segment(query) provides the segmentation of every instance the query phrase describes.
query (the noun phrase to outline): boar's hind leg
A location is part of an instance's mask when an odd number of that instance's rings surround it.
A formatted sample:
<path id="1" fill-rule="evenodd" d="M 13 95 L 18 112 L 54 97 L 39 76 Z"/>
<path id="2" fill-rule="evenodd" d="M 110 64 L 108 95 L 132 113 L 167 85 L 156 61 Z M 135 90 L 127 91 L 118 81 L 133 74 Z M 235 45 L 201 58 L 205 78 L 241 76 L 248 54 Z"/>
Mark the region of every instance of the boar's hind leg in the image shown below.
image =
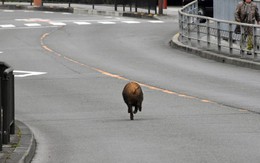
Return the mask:
<path id="1" fill-rule="evenodd" d="M 141 113 L 142 109 L 142 105 L 139 105 L 139 110 Z"/>
<path id="2" fill-rule="evenodd" d="M 139 107 L 135 106 L 134 114 L 136 114 L 138 110 L 138 108 Z"/>
<path id="3" fill-rule="evenodd" d="M 128 105 L 128 113 L 132 113 L 132 106 L 130 105 Z"/>
<path id="4" fill-rule="evenodd" d="M 130 113 L 130 119 L 133 120 L 134 120 L 134 117 L 133 113 Z"/>

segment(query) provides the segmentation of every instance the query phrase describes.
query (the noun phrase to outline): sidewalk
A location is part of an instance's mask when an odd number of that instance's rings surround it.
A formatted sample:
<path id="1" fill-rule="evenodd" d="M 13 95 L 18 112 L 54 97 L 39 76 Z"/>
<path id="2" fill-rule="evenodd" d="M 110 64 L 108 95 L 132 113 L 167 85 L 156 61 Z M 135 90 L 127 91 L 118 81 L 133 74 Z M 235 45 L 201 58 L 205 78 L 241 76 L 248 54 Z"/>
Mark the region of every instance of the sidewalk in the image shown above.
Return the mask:
<path id="1" fill-rule="evenodd" d="M 217 62 L 226 63 L 238 66 L 243 67 L 259 70 L 260 70 L 260 57 L 258 56 L 253 61 L 253 55 L 249 56 L 246 55 L 246 54 L 241 57 L 240 51 L 233 52 L 233 56 L 229 54 L 229 50 L 227 49 L 222 50 L 220 54 L 219 52 L 218 54 L 217 39 L 213 38 L 210 39 L 217 44 L 211 45 L 211 49 L 210 50 L 206 48 L 206 45 L 201 45 L 200 49 L 196 47 L 196 41 L 191 42 L 192 46 L 189 46 L 184 44 L 179 41 L 179 34 L 176 34 L 172 39 L 169 44 L 174 48 L 175 48 L 194 54 L 201 57 L 217 61 Z M 228 42 L 223 40 L 222 39 L 222 44 L 225 45 L 225 43 L 227 48 L 228 46 Z M 237 47 L 237 49 L 239 49 L 239 45 L 238 45 L 234 43 L 233 47 Z M 201 40 L 205 40 L 203 41 L 206 42 L 206 38 L 201 36 Z"/>
<path id="2" fill-rule="evenodd" d="M 29 128 L 22 122 L 16 120 L 15 123 L 16 124 L 15 129 L 15 134 L 10 136 L 10 144 L 6 145 L 3 145 L 3 149 L 0 153 L 0 162 L 3 163 L 30 163 L 34 155 L 36 148 L 36 142 L 33 134 Z"/>
<path id="3" fill-rule="evenodd" d="M 87 4 L 79 4 L 71 3 L 69 8 L 69 4 L 67 3 L 61 4 L 63 3 L 44 3 L 42 7 L 39 7 L 31 6 L 29 2 L 28 3 L 20 2 L 5 2 L 4 5 L 0 5 L 0 9 L 17 9 L 38 10 L 50 11 L 61 12 L 69 12 L 77 14 L 93 14 L 97 15 L 116 16 L 127 16 L 141 18 L 155 19 L 172 18 L 178 18 L 178 11 L 181 7 L 171 7 L 171 6 L 166 9 L 163 10 L 163 15 L 158 15 L 154 14 L 154 10 L 151 10 L 150 14 L 146 13 L 149 11 L 146 9 L 142 9 L 138 8 L 137 13 L 131 12 L 129 7 L 125 7 L 125 11 L 123 11 L 123 6 L 118 4 L 117 11 L 115 11 L 114 5 L 103 5 L 95 4 L 93 10 L 93 5 Z M 132 11 L 134 11 L 135 10 L 133 6 Z"/>

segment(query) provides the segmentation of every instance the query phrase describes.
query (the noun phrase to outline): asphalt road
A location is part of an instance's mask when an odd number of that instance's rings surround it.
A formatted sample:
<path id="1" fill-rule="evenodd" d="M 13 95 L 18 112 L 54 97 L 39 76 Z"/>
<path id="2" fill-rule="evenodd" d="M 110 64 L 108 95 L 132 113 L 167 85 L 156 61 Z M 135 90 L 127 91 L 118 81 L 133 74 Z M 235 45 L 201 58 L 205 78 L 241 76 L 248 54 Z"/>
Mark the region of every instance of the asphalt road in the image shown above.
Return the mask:
<path id="1" fill-rule="evenodd" d="M 37 140 L 37 150 L 33 163 L 109 162 L 113 163 L 132 162 L 170 162 L 196 163 L 207 162 L 215 163 L 224 162 L 259 162 L 260 156 L 260 115 L 260 80 L 259 71 L 215 62 L 176 50 L 170 47 L 168 43 L 172 36 L 178 32 L 178 25 L 176 20 L 166 19 L 161 22 L 152 22 L 141 19 L 79 15 L 65 15 L 61 13 L 54 13 L 14 11 L 0 11 L 0 59 L 12 65 L 16 71 L 16 118 L 28 124 L 34 133 Z M 134 121 L 130 121 L 126 106 L 123 102 L 121 93 L 125 84 L 132 80 L 141 82 L 144 94 L 143 112 L 137 113 Z M 45 74 L 23 77 L 19 71 L 45 72 Z"/>

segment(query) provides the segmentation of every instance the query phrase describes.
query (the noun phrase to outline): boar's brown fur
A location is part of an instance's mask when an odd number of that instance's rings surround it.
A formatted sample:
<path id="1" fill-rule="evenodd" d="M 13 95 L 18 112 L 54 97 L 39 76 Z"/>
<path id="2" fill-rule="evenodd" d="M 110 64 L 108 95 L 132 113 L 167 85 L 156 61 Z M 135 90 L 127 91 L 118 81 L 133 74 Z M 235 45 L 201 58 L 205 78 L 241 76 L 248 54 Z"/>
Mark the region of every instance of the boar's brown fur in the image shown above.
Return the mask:
<path id="1" fill-rule="evenodd" d="M 133 114 L 136 114 L 139 109 L 140 113 L 142 109 L 143 93 L 142 90 L 139 84 L 135 82 L 128 82 L 130 83 L 126 84 L 124 88 L 122 93 L 123 97 L 123 98 L 125 102 L 128 107 L 128 113 L 130 113 L 130 119 L 133 120 Z M 133 113 L 132 107 L 135 107 L 135 109 Z"/>

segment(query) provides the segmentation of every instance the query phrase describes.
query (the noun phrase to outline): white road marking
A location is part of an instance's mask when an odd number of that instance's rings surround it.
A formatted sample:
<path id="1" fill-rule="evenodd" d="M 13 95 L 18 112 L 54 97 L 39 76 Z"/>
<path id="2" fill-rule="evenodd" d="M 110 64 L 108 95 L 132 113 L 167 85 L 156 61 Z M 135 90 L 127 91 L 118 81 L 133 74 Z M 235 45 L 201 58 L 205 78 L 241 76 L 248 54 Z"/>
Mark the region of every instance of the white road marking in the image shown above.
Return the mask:
<path id="1" fill-rule="evenodd" d="M 3 10 L 3 12 L 14 12 L 14 10 Z"/>
<path id="2" fill-rule="evenodd" d="M 49 24 L 57 26 L 65 26 L 66 24 L 67 23 L 59 22 L 49 22 Z"/>
<path id="3" fill-rule="evenodd" d="M 73 13 L 61 13 L 64 15 L 71 15 Z"/>
<path id="4" fill-rule="evenodd" d="M 102 21 L 97 23 L 102 24 L 108 25 L 111 24 L 117 24 L 114 22 L 106 21 Z"/>
<path id="5" fill-rule="evenodd" d="M 27 71 L 14 70 L 13 73 L 14 71 L 15 77 L 26 77 L 30 76 L 43 75 L 48 73 L 46 72 L 41 72 Z"/>
<path id="6" fill-rule="evenodd" d="M 141 22 L 137 21 L 122 21 L 123 23 L 132 24 L 139 24 Z"/>
<path id="7" fill-rule="evenodd" d="M 23 25 L 26 25 L 24 26 L 33 27 L 37 27 L 41 26 L 41 24 L 35 23 L 28 23 Z"/>
<path id="8" fill-rule="evenodd" d="M 32 10 L 24 10 L 25 13 L 31 13 L 35 11 Z"/>
<path id="9" fill-rule="evenodd" d="M 14 28 L 16 26 L 11 24 L 10 24 L 6 24 L 4 25 L 0 25 L 0 27 L 5 28 Z"/>
<path id="10" fill-rule="evenodd" d="M 86 22 L 74 22 L 75 24 L 80 25 L 90 25 L 92 23 Z"/>
<path id="11" fill-rule="evenodd" d="M 164 23 L 164 21 L 154 20 L 150 21 L 147 22 L 154 23 Z"/>
<path id="12" fill-rule="evenodd" d="M 51 14 L 55 12 L 46 11 L 42 13 L 48 14 Z"/>

